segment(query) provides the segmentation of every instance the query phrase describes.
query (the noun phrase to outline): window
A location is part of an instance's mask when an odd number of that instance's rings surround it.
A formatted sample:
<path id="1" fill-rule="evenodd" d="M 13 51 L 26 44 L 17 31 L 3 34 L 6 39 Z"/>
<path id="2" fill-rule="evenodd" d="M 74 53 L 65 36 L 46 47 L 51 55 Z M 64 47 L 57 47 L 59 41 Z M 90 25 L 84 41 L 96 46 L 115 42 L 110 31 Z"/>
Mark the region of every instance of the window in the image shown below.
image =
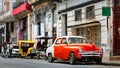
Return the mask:
<path id="1" fill-rule="evenodd" d="M 55 9 L 54 8 L 53 13 L 54 13 L 53 18 L 53 20 L 54 18 L 53 23 L 57 23 L 57 10 Z"/>
<path id="2" fill-rule="evenodd" d="M 41 13 L 38 13 L 36 16 L 36 18 L 37 22 L 41 22 Z"/>
<path id="3" fill-rule="evenodd" d="M 37 23 L 38 27 L 38 35 L 41 35 L 41 23 Z"/>
<path id="4" fill-rule="evenodd" d="M 38 28 L 38 35 L 41 35 L 41 13 L 39 13 L 36 15 L 36 19 Z"/>
<path id="5" fill-rule="evenodd" d="M 60 38 L 58 39 L 57 40 L 55 44 L 60 44 L 61 39 Z"/>
<path id="6" fill-rule="evenodd" d="M 82 19 L 82 10 L 80 9 L 78 10 L 76 10 L 75 13 L 75 21 L 83 20 Z"/>
<path id="7" fill-rule="evenodd" d="M 10 25 L 11 28 L 12 33 L 14 30 L 14 22 L 11 22 L 11 27 Z"/>
<path id="8" fill-rule="evenodd" d="M 91 19 L 95 18 L 94 6 L 89 6 L 91 7 L 87 7 L 86 10 L 86 19 Z"/>
<path id="9" fill-rule="evenodd" d="M 70 37 L 69 36 L 68 41 L 70 44 L 75 43 L 88 43 L 88 40 L 85 38 L 74 37 Z"/>
<path id="10" fill-rule="evenodd" d="M 86 37 L 86 28 L 83 28 L 79 29 L 80 33 L 79 34 L 84 37 Z"/>
<path id="11" fill-rule="evenodd" d="M 63 38 L 62 40 L 62 44 L 67 44 L 67 42 L 66 38 Z"/>
<path id="12" fill-rule="evenodd" d="M 76 35 L 81 36 L 82 36 L 86 37 L 89 42 L 95 44 L 96 46 L 100 46 L 101 44 L 101 26 L 99 25 L 94 25 L 96 26 L 92 26 L 86 27 L 76 28 Z"/>
<path id="13" fill-rule="evenodd" d="M 25 35 L 23 35 L 23 40 L 27 40 L 28 36 L 27 38 L 27 34 Z"/>
<path id="14" fill-rule="evenodd" d="M 97 45 L 101 45 L 101 34 L 100 30 L 101 32 L 101 27 L 99 26 L 94 26 L 93 32 L 94 30 L 94 37 L 95 35 L 94 39 L 94 43 Z"/>
<path id="15" fill-rule="evenodd" d="M 14 42 L 16 42 L 16 37 L 12 37 L 11 41 Z"/>

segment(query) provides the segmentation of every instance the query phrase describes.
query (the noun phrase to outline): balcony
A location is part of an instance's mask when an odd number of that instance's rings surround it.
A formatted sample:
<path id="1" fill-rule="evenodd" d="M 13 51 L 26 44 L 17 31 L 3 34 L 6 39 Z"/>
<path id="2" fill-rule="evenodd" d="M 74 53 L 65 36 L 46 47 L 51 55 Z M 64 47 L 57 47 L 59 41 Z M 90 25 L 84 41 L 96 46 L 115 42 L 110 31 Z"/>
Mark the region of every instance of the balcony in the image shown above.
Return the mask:
<path id="1" fill-rule="evenodd" d="M 12 12 L 12 15 L 15 16 L 19 17 L 24 16 L 28 13 L 32 11 L 31 5 L 28 3 L 24 3 L 14 8 Z"/>

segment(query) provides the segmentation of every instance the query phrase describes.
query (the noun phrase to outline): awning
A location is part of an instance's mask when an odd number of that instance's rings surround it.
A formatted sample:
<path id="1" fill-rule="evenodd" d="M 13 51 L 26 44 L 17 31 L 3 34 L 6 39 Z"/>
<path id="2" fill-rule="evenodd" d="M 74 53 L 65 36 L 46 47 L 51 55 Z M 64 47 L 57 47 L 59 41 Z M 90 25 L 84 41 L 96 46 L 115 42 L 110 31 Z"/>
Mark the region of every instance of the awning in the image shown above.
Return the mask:
<path id="1" fill-rule="evenodd" d="M 21 5 L 14 9 L 13 8 L 12 14 L 13 16 L 20 15 L 22 14 L 20 13 L 24 13 L 22 12 L 27 13 L 32 11 L 31 5 L 29 3 L 25 3 Z"/>
<path id="2" fill-rule="evenodd" d="M 85 22 L 87 23 L 73 25 L 67 26 L 67 28 L 75 28 L 82 27 L 86 27 L 91 26 L 100 25 L 100 22 L 98 21 L 92 21 L 90 22 Z"/>

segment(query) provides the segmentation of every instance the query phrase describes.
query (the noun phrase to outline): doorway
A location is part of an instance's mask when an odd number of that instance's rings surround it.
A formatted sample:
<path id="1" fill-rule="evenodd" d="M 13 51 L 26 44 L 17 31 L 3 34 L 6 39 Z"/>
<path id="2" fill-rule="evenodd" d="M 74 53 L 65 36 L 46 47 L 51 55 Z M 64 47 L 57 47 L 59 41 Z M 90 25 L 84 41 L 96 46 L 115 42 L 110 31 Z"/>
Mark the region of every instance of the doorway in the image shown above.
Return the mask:
<path id="1" fill-rule="evenodd" d="M 65 34 L 67 37 L 67 14 L 63 14 L 62 17 L 62 33 L 63 37 Z"/>

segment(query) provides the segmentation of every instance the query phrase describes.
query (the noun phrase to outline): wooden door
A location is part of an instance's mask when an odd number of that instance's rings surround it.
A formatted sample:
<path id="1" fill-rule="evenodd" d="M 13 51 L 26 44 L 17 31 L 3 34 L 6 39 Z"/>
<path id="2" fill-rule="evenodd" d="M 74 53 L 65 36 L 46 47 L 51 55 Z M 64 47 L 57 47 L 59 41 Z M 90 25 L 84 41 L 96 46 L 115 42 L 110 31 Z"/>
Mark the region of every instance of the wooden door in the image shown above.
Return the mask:
<path id="1" fill-rule="evenodd" d="M 118 5 L 119 6 L 115 5 L 114 7 L 113 14 L 114 15 L 113 18 L 113 55 L 116 56 L 120 56 L 120 6 Z"/>

